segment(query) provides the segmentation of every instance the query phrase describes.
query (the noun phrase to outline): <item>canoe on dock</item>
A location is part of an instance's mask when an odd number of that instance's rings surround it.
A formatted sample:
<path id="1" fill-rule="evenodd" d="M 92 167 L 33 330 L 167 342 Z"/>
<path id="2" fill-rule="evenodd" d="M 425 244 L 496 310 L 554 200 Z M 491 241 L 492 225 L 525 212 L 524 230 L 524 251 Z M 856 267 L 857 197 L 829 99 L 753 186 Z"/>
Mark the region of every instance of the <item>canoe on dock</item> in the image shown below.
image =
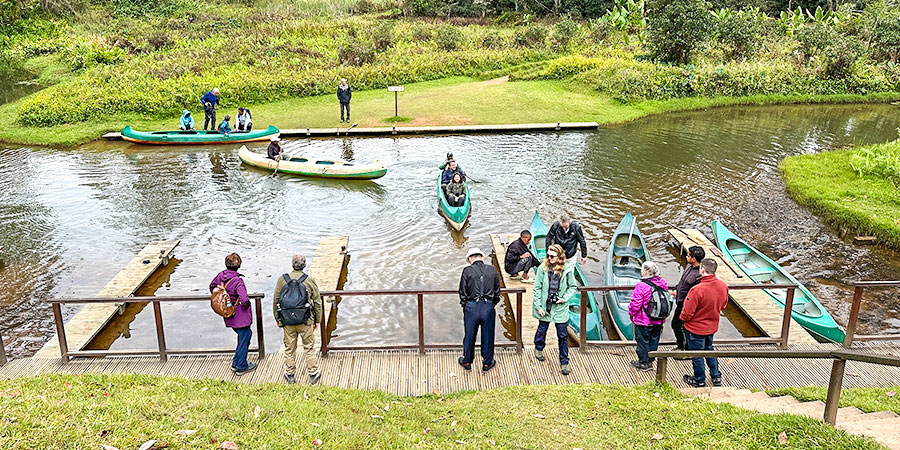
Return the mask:
<path id="1" fill-rule="evenodd" d="M 644 239 L 636 224 L 635 218 L 628 211 L 613 233 L 607 254 L 605 276 L 606 285 L 615 286 L 635 286 L 641 279 L 641 268 L 643 263 L 650 259 Z M 634 340 L 634 329 L 628 312 L 628 308 L 631 298 L 631 290 L 610 291 L 605 294 L 606 303 L 613 324 L 622 340 Z"/>
<path id="2" fill-rule="evenodd" d="M 454 207 L 449 205 L 447 198 L 441 185 L 442 172 L 439 172 L 437 178 L 436 194 L 437 194 L 440 213 L 441 213 L 452 228 L 457 231 L 461 231 L 465 224 L 468 221 L 471 211 L 470 195 L 467 181 L 462 183 L 465 185 L 465 195 L 464 204 L 458 207 Z"/>
<path id="3" fill-rule="evenodd" d="M 235 132 L 227 134 L 222 134 L 213 131 L 199 130 L 195 132 L 173 131 L 155 131 L 149 132 L 133 130 L 130 126 L 126 126 L 121 133 L 123 139 L 130 142 L 154 145 L 185 145 L 231 143 L 240 143 L 269 140 L 270 138 L 279 134 L 279 129 L 274 126 L 270 126 L 266 129 L 247 132 Z"/>
<path id="4" fill-rule="evenodd" d="M 383 162 L 378 160 L 370 164 L 359 164 L 347 163 L 342 161 L 296 157 L 278 162 L 269 158 L 265 155 L 251 151 L 246 146 L 242 146 L 238 153 L 238 155 L 242 162 L 248 165 L 273 171 L 277 168 L 278 173 L 285 173 L 310 177 L 337 179 L 347 179 L 368 180 L 380 178 L 386 174 L 386 168 Z"/>
<path id="5" fill-rule="evenodd" d="M 747 277 L 757 284 L 774 283 L 795 284 L 799 286 L 795 291 L 791 315 L 794 320 L 812 334 L 824 340 L 841 343 L 845 340 L 845 333 L 842 327 L 838 325 L 821 303 L 810 293 L 806 287 L 775 262 L 734 234 L 718 221 L 713 221 L 711 225 L 717 246 L 729 260 L 733 261 Z M 762 289 L 765 293 L 783 309 L 787 293 L 787 289 Z"/>

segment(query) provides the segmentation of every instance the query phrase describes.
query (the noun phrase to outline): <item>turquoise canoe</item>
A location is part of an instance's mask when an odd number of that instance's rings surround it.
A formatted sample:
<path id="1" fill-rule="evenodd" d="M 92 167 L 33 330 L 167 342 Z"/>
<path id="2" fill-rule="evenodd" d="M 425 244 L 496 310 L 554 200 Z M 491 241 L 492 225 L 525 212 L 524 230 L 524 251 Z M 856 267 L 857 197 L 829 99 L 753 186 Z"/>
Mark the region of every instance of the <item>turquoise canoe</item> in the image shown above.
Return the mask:
<path id="1" fill-rule="evenodd" d="M 532 233 L 532 239 L 529 245 L 529 249 L 542 263 L 546 256 L 546 237 L 549 229 L 536 210 L 528 230 Z M 602 340 L 600 310 L 597 305 L 593 292 L 587 292 L 586 303 L 587 307 L 586 322 L 586 337 L 590 340 Z M 580 335 L 580 311 L 581 293 L 577 293 L 569 302 L 569 312 L 568 331 L 573 340 L 577 342 Z M 574 260 L 570 262 L 575 265 L 575 277 L 579 286 L 589 286 L 587 279 L 579 264 Z"/>
<path id="2" fill-rule="evenodd" d="M 227 134 L 221 134 L 217 132 L 201 130 L 195 132 L 173 131 L 162 131 L 146 132 L 133 130 L 130 126 L 126 126 L 121 132 L 122 138 L 127 141 L 141 144 L 160 145 L 193 145 L 198 144 L 241 143 L 269 140 L 270 138 L 279 134 L 279 129 L 274 126 L 270 126 L 266 129 L 247 132 L 235 132 Z"/>
<path id="3" fill-rule="evenodd" d="M 441 185 L 442 171 L 438 173 L 436 191 L 438 199 L 439 209 L 441 213 L 452 228 L 457 231 L 461 231 L 470 216 L 471 208 L 469 188 L 467 182 L 464 182 L 466 195 L 463 206 L 457 207 L 450 206 L 445 195 Z"/>
<path id="4" fill-rule="evenodd" d="M 742 272 L 756 284 L 773 283 L 795 284 L 799 286 L 795 291 L 791 315 L 794 320 L 817 338 L 828 341 L 843 343 L 845 336 L 844 330 L 832 317 L 820 302 L 809 292 L 807 288 L 779 265 L 737 236 L 718 221 L 713 221 L 711 225 L 716 244 L 721 251 L 740 268 Z M 763 289 L 783 310 L 787 293 L 787 289 Z"/>
<path id="5" fill-rule="evenodd" d="M 644 262 L 650 260 L 646 244 L 633 216 L 627 212 L 613 233 L 607 253 L 605 273 L 605 281 L 608 286 L 635 286 L 641 279 L 641 267 Z M 630 289 L 619 291 L 609 291 L 605 294 L 606 304 L 614 327 L 622 340 L 634 340 L 633 324 L 628 313 L 628 309 L 632 293 Z"/>

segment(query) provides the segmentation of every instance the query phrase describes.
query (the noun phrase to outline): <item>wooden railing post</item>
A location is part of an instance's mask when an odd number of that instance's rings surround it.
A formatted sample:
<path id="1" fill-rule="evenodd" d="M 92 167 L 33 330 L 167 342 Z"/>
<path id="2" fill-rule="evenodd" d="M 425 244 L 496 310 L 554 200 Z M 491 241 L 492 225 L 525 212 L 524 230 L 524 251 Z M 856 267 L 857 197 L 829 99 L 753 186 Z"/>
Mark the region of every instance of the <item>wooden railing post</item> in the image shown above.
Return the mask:
<path id="1" fill-rule="evenodd" d="M 327 324 L 325 318 L 326 315 L 323 307 L 323 313 L 320 319 L 320 345 L 321 343 L 320 352 L 322 357 L 327 357 L 328 353 L 327 328 Z M 332 302 L 332 305 L 330 313 L 333 314 L 334 310 L 334 305 L 337 299 L 335 297 Z"/>
<path id="2" fill-rule="evenodd" d="M 856 285 L 854 289 L 854 294 L 852 300 L 845 337 L 843 345 L 846 348 L 850 348 L 852 345 L 858 322 L 858 317 L 860 310 L 864 286 Z"/>
<path id="3" fill-rule="evenodd" d="M 60 303 L 53 303 L 52 306 L 59 343 L 62 362 L 68 362 L 70 359 L 68 355 L 68 349 L 63 320 Z"/>
<path id="4" fill-rule="evenodd" d="M 781 332 L 781 337 L 780 348 L 787 349 L 789 337 L 789 329 L 790 327 L 792 310 L 795 292 L 795 288 L 788 288 L 785 303 Z"/>
<path id="5" fill-rule="evenodd" d="M 262 311 L 261 298 L 257 297 L 255 300 L 255 305 L 257 320 L 257 328 L 258 350 L 258 359 L 263 359 L 265 356 L 265 347 L 264 330 L 262 316 Z"/>
<path id="6" fill-rule="evenodd" d="M 667 366 L 668 358 L 663 357 L 661 358 L 657 358 L 656 363 L 657 361 L 657 371 L 656 378 L 657 382 L 664 383 L 667 381 Z"/>
<path id="7" fill-rule="evenodd" d="M 420 355 L 425 353 L 424 325 L 423 308 L 423 294 L 419 293 L 417 296 L 418 324 L 418 347 Z"/>
<path id="8" fill-rule="evenodd" d="M 516 339 L 517 347 L 516 345 L 517 353 L 523 353 L 523 334 L 522 330 L 523 314 L 523 292 L 516 292 Z"/>
<path id="9" fill-rule="evenodd" d="M 587 341 L 586 334 L 586 306 L 587 308 L 586 299 L 587 293 L 582 291 L 580 293 L 580 309 L 579 307 L 580 314 L 579 345 L 579 349 L 581 353 L 586 352 Z"/>
<path id="10" fill-rule="evenodd" d="M 153 307 L 157 337 L 160 360 L 164 362 L 167 361 L 166 345 L 163 324 L 160 301 L 152 301 Z"/>
<path id="11" fill-rule="evenodd" d="M 8 361 L 6 353 L 5 344 L 2 337 L 2 334 L 0 334 L 0 366 L 5 365 Z"/>
<path id="12" fill-rule="evenodd" d="M 838 410 L 843 378 L 845 370 L 846 360 L 837 357 L 833 362 L 828 388 L 824 414 L 824 421 L 833 426 L 836 422 L 836 418 Z"/>

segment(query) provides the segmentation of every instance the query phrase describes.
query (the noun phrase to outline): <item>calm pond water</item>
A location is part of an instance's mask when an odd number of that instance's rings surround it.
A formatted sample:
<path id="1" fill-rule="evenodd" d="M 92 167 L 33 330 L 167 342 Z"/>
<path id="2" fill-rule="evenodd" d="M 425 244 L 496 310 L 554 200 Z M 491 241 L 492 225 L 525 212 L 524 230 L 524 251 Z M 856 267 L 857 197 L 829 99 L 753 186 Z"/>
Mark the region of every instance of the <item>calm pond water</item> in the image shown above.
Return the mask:
<path id="1" fill-rule="evenodd" d="M 178 263 L 151 283 L 159 295 L 206 293 L 209 280 L 222 268 L 224 256 L 234 250 L 244 258 L 242 270 L 251 291 L 265 292 L 267 346 L 274 352 L 281 341 L 269 305 L 276 277 L 288 270 L 293 251 L 311 255 L 321 235 L 349 235 L 351 256 L 346 289 L 407 288 L 456 288 L 468 246 L 490 250 L 489 233 L 516 232 L 526 227 L 535 209 L 548 219 L 566 211 L 584 226 L 590 255 L 586 268 L 591 284 L 600 284 L 607 239 L 625 211 L 632 211 L 666 277 L 673 284 L 680 276 L 680 263 L 667 248 L 667 223 L 709 231 L 709 221 L 718 219 L 787 268 L 815 293 L 840 323 L 846 323 L 850 293 L 848 283 L 858 279 L 900 279 L 900 259 L 894 252 L 848 244 L 785 195 L 776 164 L 785 156 L 847 146 L 888 141 L 896 137 L 900 110 L 891 105 L 819 105 L 720 109 L 657 116 L 592 132 L 293 141 L 312 156 L 365 162 L 380 158 L 390 169 L 386 176 L 373 182 L 337 182 L 278 176 L 241 166 L 236 147 L 145 147 L 99 141 L 75 150 L 7 148 L 0 150 L 0 274 L 6 288 L 0 291 L 4 338 L 15 356 L 32 354 L 53 334 L 52 314 L 42 300 L 52 296 L 93 295 L 151 239 L 179 239 Z M 414 297 L 352 298 L 342 302 L 334 343 L 355 344 L 415 342 L 416 312 Z M 462 233 L 452 233 L 436 211 L 434 188 L 435 167 L 450 150 L 479 183 L 471 185 L 473 204 L 471 223 Z M 163 306 L 169 346 L 233 346 L 234 337 L 204 303 Z M 455 297 L 426 297 L 426 338 L 433 343 L 461 339 L 461 312 Z M 862 333 L 900 332 L 898 296 L 871 294 L 865 300 Z M 152 309 L 147 307 L 129 324 L 119 324 L 114 348 L 155 348 Z"/>

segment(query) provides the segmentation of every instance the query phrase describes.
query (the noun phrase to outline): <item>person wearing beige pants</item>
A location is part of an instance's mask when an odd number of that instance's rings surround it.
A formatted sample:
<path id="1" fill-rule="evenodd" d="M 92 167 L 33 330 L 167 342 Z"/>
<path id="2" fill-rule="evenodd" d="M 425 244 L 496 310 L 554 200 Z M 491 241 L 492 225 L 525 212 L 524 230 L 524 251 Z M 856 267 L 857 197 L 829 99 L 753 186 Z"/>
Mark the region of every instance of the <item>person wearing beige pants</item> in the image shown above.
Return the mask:
<path id="1" fill-rule="evenodd" d="M 315 349 L 315 332 L 318 327 L 318 322 L 313 325 L 286 325 L 282 327 L 284 336 L 284 374 L 293 376 L 296 371 L 296 357 L 299 337 L 306 355 L 306 364 L 307 372 L 311 379 L 311 384 L 314 374 L 319 373 L 318 364 L 318 359 Z"/>
<path id="2" fill-rule="evenodd" d="M 296 254 L 292 258 L 292 271 L 278 278 L 273 295 L 273 310 L 277 325 L 283 329 L 284 338 L 283 342 L 284 362 L 284 377 L 287 382 L 292 384 L 296 382 L 295 375 L 298 338 L 302 343 L 306 356 L 307 373 L 311 384 L 316 384 L 321 378 L 321 372 L 318 368 L 318 360 L 315 350 L 315 332 L 318 328 L 323 312 L 323 305 L 317 284 L 314 279 L 304 274 L 303 270 L 307 264 L 304 255 Z M 288 309 L 288 303 L 297 298 L 296 294 L 305 290 L 309 308 L 309 316 L 304 323 L 300 323 L 304 316 L 297 320 L 297 308 Z M 284 306 L 281 301 L 282 292 L 291 292 L 291 296 L 287 296 Z M 297 324 L 287 324 L 292 320 Z M 304 306 L 303 313 L 307 311 Z"/>

